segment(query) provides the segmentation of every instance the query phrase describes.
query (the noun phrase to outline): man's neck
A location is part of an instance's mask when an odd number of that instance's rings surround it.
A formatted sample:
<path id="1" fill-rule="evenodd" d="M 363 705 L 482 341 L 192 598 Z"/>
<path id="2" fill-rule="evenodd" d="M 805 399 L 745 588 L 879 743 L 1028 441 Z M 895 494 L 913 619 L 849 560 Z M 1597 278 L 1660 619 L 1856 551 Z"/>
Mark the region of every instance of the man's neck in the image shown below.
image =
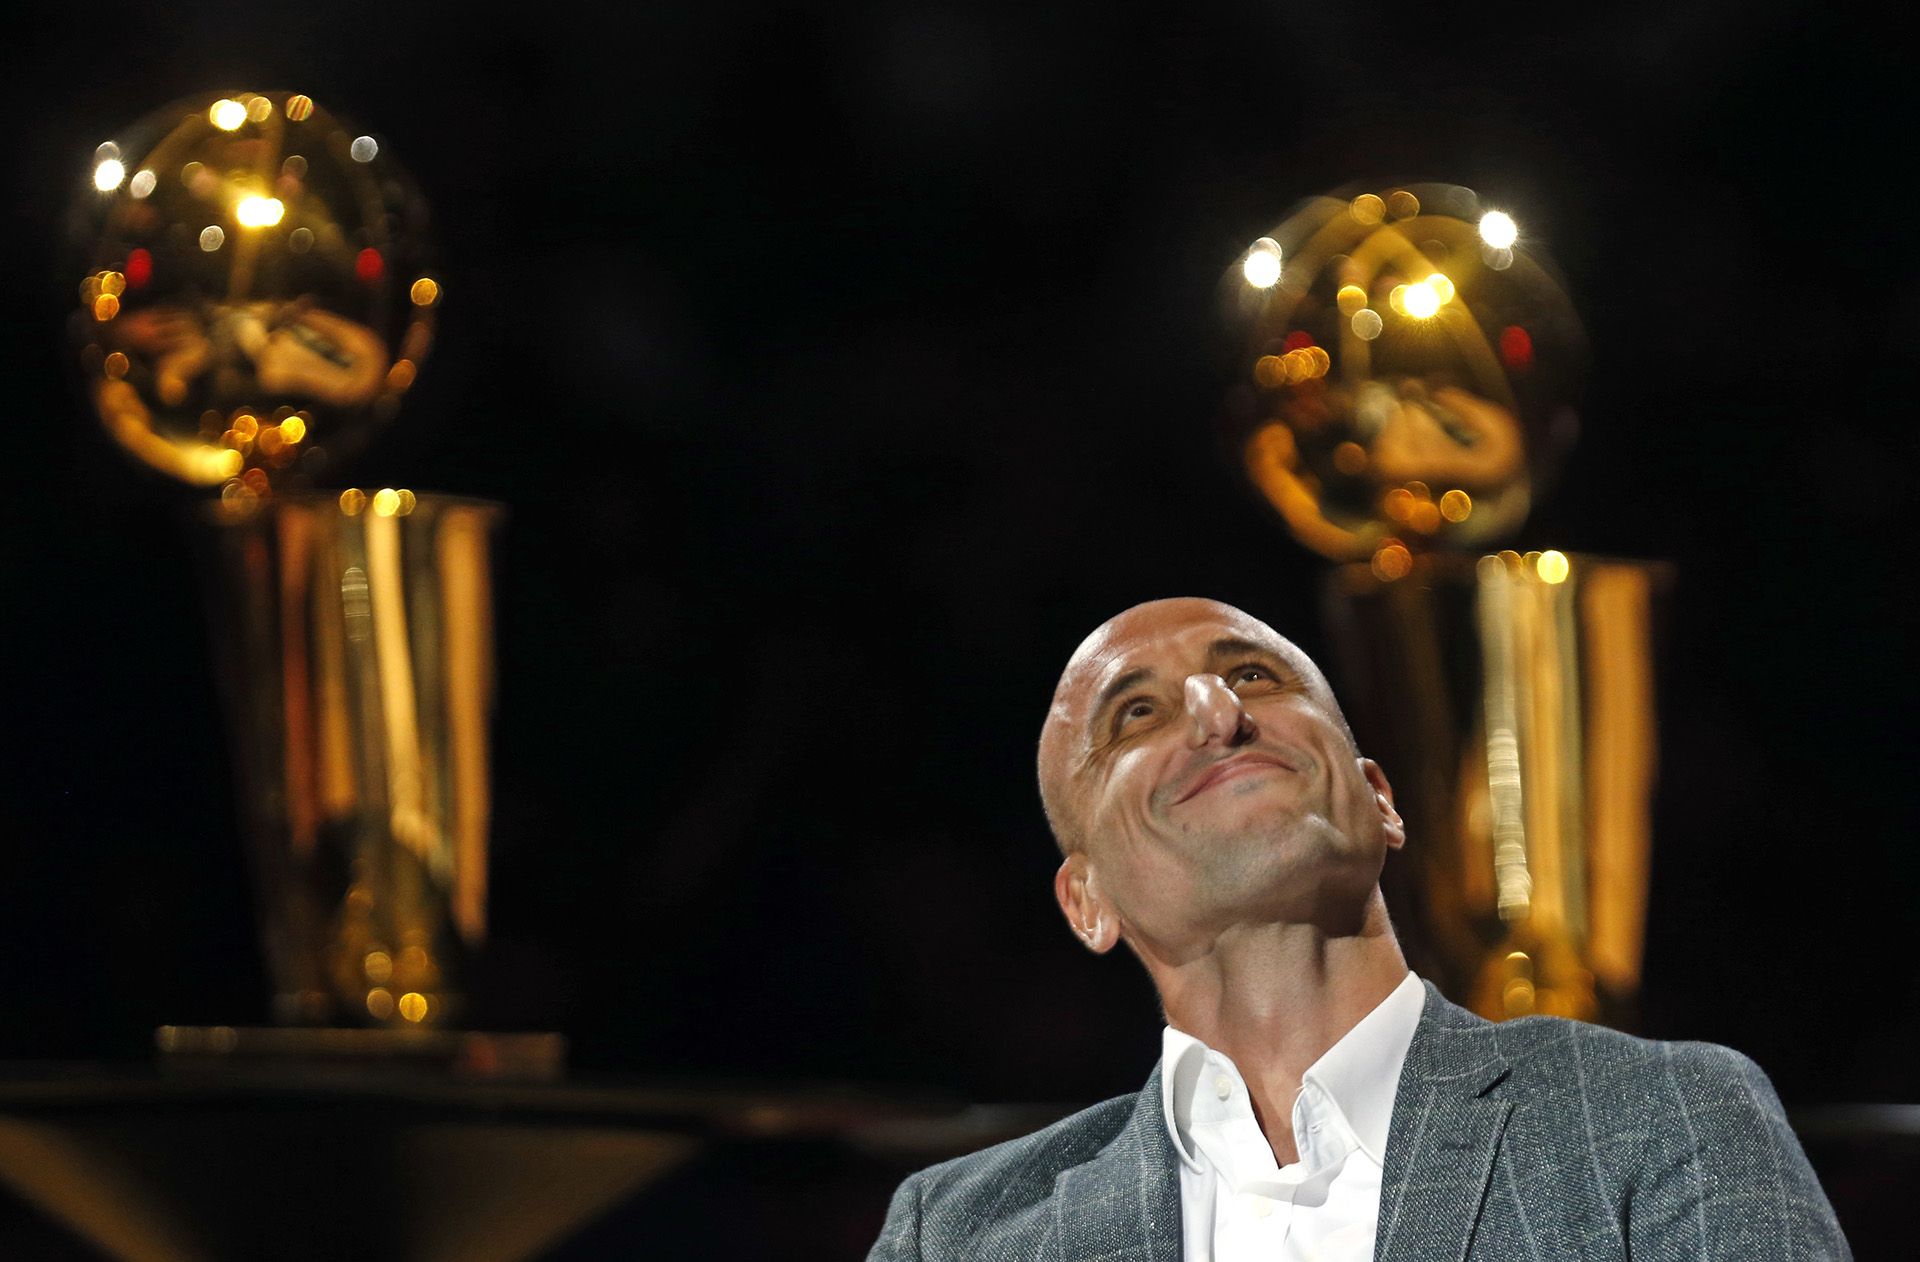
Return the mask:
<path id="1" fill-rule="evenodd" d="M 1376 889 L 1359 933 L 1335 936 L 1316 925 L 1273 924 L 1235 927 L 1220 934 L 1207 950 L 1174 964 L 1146 957 L 1171 1025 L 1231 1059 L 1247 1085 L 1256 1116 L 1281 1166 L 1298 1160 L 1290 1116 L 1306 1070 L 1385 999 L 1409 972 Z"/>

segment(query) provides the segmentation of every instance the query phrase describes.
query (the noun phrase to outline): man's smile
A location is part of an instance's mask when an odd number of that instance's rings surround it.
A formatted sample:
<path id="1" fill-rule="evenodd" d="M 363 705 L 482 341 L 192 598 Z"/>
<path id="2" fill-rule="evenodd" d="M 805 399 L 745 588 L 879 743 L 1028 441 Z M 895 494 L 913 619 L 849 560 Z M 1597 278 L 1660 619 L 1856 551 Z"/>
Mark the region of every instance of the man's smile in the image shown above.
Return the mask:
<path id="1" fill-rule="evenodd" d="M 1227 780 L 1273 768 L 1296 773 L 1298 768 L 1280 756 L 1264 751 L 1242 751 L 1213 763 L 1202 771 L 1175 800 L 1174 804 L 1178 805 Z"/>

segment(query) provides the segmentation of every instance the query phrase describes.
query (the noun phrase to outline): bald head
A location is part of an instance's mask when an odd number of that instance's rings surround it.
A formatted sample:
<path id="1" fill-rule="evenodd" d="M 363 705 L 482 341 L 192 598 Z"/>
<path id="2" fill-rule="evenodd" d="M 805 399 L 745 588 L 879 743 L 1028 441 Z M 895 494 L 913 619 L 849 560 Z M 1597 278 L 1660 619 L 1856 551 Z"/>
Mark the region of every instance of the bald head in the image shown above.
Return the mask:
<path id="1" fill-rule="evenodd" d="M 1184 597 L 1145 602 L 1123 611 L 1093 631 L 1073 652 L 1056 686 L 1039 742 L 1038 771 L 1043 807 L 1063 854 L 1078 851 L 1087 844 L 1081 782 L 1117 727 L 1168 703 L 1176 694 L 1200 706 L 1221 694 L 1203 688 L 1203 697 L 1192 694 L 1186 685 L 1199 676 L 1222 682 L 1229 671 L 1266 665 L 1285 675 L 1333 718 L 1351 749 L 1353 736 L 1323 674 L 1304 652 L 1265 623 L 1239 609 L 1211 599 Z"/>

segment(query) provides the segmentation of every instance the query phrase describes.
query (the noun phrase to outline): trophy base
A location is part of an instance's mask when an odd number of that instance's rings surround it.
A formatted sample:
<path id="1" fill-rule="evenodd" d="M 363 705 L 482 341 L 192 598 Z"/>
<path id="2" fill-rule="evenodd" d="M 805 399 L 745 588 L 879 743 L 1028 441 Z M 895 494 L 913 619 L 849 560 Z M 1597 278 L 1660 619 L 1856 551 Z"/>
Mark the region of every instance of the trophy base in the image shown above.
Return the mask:
<path id="1" fill-rule="evenodd" d="M 387 1071 L 413 1072 L 484 1081 L 552 1082 L 564 1077 L 566 1038 L 558 1033 L 493 1033 L 440 1029 L 379 1029 L 168 1025 L 157 1028 L 154 1039 L 164 1068 L 193 1071 L 244 1072 L 250 1069 L 374 1072 Z"/>

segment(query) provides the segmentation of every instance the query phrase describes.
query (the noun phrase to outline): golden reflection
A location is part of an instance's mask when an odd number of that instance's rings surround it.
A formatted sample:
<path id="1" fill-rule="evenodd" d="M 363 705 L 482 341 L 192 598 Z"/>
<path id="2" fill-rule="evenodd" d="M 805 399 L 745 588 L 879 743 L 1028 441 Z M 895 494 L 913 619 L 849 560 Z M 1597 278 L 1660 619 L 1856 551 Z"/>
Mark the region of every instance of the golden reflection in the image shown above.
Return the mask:
<path id="1" fill-rule="evenodd" d="M 1377 194 L 1365 193 L 1352 199 L 1349 206 L 1350 213 L 1353 219 L 1362 225 L 1371 226 L 1380 224 L 1385 217 L 1386 204 Z"/>
<path id="2" fill-rule="evenodd" d="M 349 488 L 340 494 L 338 501 L 342 513 L 350 517 L 359 515 L 366 506 L 367 498 L 363 492 L 356 488 Z"/>
<path id="3" fill-rule="evenodd" d="M 1337 307 L 1341 314 L 1350 317 L 1367 304 L 1367 295 L 1365 290 L 1356 285 L 1348 284 L 1339 289 L 1336 299 Z"/>
<path id="4" fill-rule="evenodd" d="M 1411 219 L 1420 213 L 1420 203 L 1417 197 L 1409 191 L 1403 189 L 1392 192 L 1386 199 L 1385 206 L 1387 213 L 1395 219 Z"/>
<path id="5" fill-rule="evenodd" d="M 231 99 L 220 99 L 209 108 L 208 116 L 213 125 L 220 130 L 229 132 L 237 130 L 247 119 L 246 107 Z"/>
<path id="6" fill-rule="evenodd" d="M 305 438 L 306 430 L 304 414 L 296 412 L 282 421 L 280 427 L 287 442 L 297 444 Z"/>
<path id="7" fill-rule="evenodd" d="M 397 491 L 397 500 L 395 515 L 405 517 L 412 513 L 417 503 L 417 498 L 414 492 L 408 489 L 402 488 Z"/>
<path id="8" fill-rule="evenodd" d="M 1357 443 L 1349 441 L 1340 444 L 1334 451 L 1333 460 L 1337 469 L 1346 476 L 1356 477 L 1365 472 L 1368 462 L 1366 450 Z"/>
<path id="9" fill-rule="evenodd" d="M 371 500 L 373 512 L 380 517 L 392 517 L 397 511 L 400 504 L 400 497 L 395 490 L 389 488 L 377 491 Z"/>
<path id="10" fill-rule="evenodd" d="M 1479 234 L 1485 244 L 1496 249 L 1512 248 L 1517 239 L 1517 226 L 1512 218 L 1506 214 L 1497 210 L 1486 212 L 1479 221 Z"/>
<path id="11" fill-rule="evenodd" d="M 304 121 L 312 115 L 314 107 L 312 99 L 304 95 L 296 94 L 288 98 L 284 107 L 284 112 L 287 119 L 295 122 Z"/>
<path id="12" fill-rule="evenodd" d="M 382 950 L 374 950 L 367 953 L 364 959 L 364 972 L 367 980 L 375 985 L 383 985 L 391 979 L 393 972 L 393 962 L 388 953 Z"/>
<path id="13" fill-rule="evenodd" d="M 265 121 L 272 112 L 272 104 L 265 96 L 255 96 L 246 101 L 246 116 L 249 120 L 257 123 Z"/>
<path id="14" fill-rule="evenodd" d="M 400 997 L 399 1010 L 402 1017 L 411 1024 L 421 1022 L 428 1014 L 428 1001 L 424 996 L 416 992 L 410 992 Z"/>
<path id="15" fill-rule="evenodd" d="M 119 314 L 120 302 L 116 295 L 108 293 L 101 293 L 93 300 L 92 307 L 93 315 L 96 321 L 105 322 L 113 319 Z M 126 357 L 119 352 L 114 352 L 124 366 Z"/>
<path id="16" fill-rule="evenodd" d="M 1454 489 L 1444 493 L 1439 502 L 1440 512 L 1448 521 L 1458 523 L 1466 520 L 1472 511 L 1472 499 L 1465 491 Z"/>
<path id="17" fill-rule="evenodd" d="M 1456 288 L 1450 279 L 1442 273 L 1435 272 L 1427 277 L 1425 284 L 1433 290 L 1441 305 L 1452 301 L 1456 293 Z"/>
<path id="18" fill-rule="evenodd" d="M 377 1020 L 385 1021 L 394 1013 L 395 1001 L 391 992 L 383 987 L 377 987 L 368 991 L 365 1002 L 368 1013 Z"/>
<path id="19" fill-rule="evenodd" d="M 1406 577 L 1412 570 L 1412 557 L 1408 549 L 1397 540 L 1389 539 L 1374 553 L 1371 564 L 1373 575 L 1383 581 L 1393 581 Z"/>
<path id="20" fill-rule="evenodd" d="M 416 371 L 412 360 L 400 359 L 393 364 L 386 377 L 387 387 L 396 392 L 402 392 L 409 388 L 415 379 Z"/>
<path id="21" fill-rule="evenodd" d="M 439 300 L 440 288 L 437 282 L 427 277 L 421 277 L 414 282 L 410 290 L 410 299 L 414 305 L 424 307 L 432 306 Z"/>
<path id="22" fill-rule="evenodd" d="M 1534 565 L 1539 576 L 1545 583 L 1556 584 L 1563 583 L 1570 573 L 1570 565 L 1566 556 L 1557 550 L 1548 550 L 1540 554 Z"/>
<path id="23" fill-rule="evenodd" d="M 125 376 L 129 366 L 129 361 L 123 353 L 116 351 L 107 356 L 103 365 L 103 370 L 106 377 L 112 380 L 117 380 Z"/>
<path id="24" fill-rule="evenodd" d="M 1370 308 L 1363 308 L 1351 317 L 1351 328 L 1356 337 L 1369 341 L 1378 338 L 1384 327 L 1381 316 Z"/>

